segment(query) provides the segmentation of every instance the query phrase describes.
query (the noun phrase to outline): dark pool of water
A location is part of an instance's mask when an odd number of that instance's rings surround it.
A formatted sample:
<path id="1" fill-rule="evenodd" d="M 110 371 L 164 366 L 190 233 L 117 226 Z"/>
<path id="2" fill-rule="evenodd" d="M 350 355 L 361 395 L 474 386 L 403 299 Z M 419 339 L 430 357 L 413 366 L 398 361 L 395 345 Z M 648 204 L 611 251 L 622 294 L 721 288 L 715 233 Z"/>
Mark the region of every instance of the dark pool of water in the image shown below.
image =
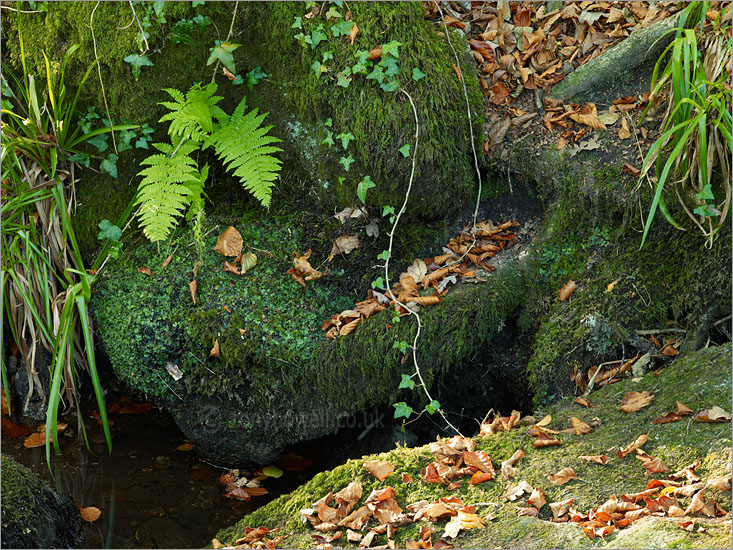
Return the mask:
<path id="1" fill-rule="evenodd" d="M 85 522 L 82 548 L 200 548 L 206 546 L 220 529 L 235 523 L 245 514 L 264 504 L 279 494 L 291 490 L 312 474 L 307 472 L 287 473 L 277 480 L 269 479 L 262 483 L 272 493 L 246 502 L 225 498 L 223 487 L 217 479 L 226 470 L 204 463 L 195 453 L 175 450 L 186 441 L 170 417 L 154 409 L 139 415 L 113 415 L 113 451 L 108 455 L 101 429 L 92 420 L 86 422 L 92 454 L 84 446 L 80 447 L 75 433 L 76 419 L 68 419 L 69 429 L 59 437 L 63 453 L 60 457 L 52 454 L 52 475 L 46 464 L 44 447 L 30 449 L 23 447 L 23 440 L 2 437 L 2 452 L 14 458 L 31 469 L 60 493 L 68 495 L 78 507 L 94 506 L 103 511 L 101 517 L 91 524 Z"/>

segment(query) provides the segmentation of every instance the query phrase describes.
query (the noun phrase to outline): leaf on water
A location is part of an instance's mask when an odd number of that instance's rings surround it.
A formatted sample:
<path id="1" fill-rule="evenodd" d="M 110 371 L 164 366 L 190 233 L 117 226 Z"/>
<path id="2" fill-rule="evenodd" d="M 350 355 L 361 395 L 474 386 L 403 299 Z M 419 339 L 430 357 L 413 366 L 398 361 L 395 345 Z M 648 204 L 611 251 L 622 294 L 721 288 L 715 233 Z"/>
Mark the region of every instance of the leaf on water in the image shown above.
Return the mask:
<path id="1" fill-rule="evenodd" d="M 148 266 L 145 266 L 137 269 L 138 272 L 144 274 L 148 276 L 150 276 L 153 274 Z"/>
<path id="2" fill-rule="evenodd" d="M 198 281 L 194 280 L 189 283 L 189 287 L 192 299 L 194 305 L 196 305 L 197 282 Z"/>
<path id="3" fill-rule="evenodd" d="M 548 477 L 549 481 L 557 485 L 563 485 L 571 480 L 578 479 L 577 475 L 572 467 L 566 467 Z"/>
<path id="4" fill-rule="evenodd" d="M 210 349 L 209 357 L 219 357 L 220 351 L 219 341 L 220 340 L 216 339 L 214 344 L 211 350 Z"/>
<path id="5" fill-rule="evenodd" d="M 576 288 L 576 284 L 574 281 L 570 280 L 559 290 L 558 295 L 558 301 L 564 301 L 568 299 L 568 298 Z"/>
<path id="6" fill-rule="evenodd" d="M 98 507 L 89 507 L 79 508 L 81 516 L 83 520 L 91 523 L 97 520 L 101 515 L 101 511 Z"/>
<path id="7" fill-rule="evenodd" d="M 240 233 L 236 228 L 229 226 L 219 237 L 214 248 L 215 251 L 225 256 L 237 256 L 241 253 L 243 245 L 243 240 Z"/>
<path id="8" fill-rule="evenodd" d="M 34 432 L 27 437 L 24 441 L 24 447 L 29 448 L 33 448 L 45 445 L 46 437 L 45 430 L 41 432 Z M 53 441 L 53 437 L 51 434 L 50 440 Z"/>
<path id="9" fill-rule="evenodd" d="M 386 461 L 376 460 L 371 460 L 363 462 L 363 466 L 368 472 L 381 481 L 384 481 L 384 479 L 394 472 L 394 466 L 390 463 Z"/>
<path id="10" fill-rule="evenodd" d="M 653 400 L 654 396 L 647 391 L 639 392 L 627 392 L 622 399 L 620 410 L 627 413 L 632 413 L 648 406 Z"/>
<path id="11" fill-rule="evenodd" d="M 8 437 L 17 439 L 18 438 L 23 438 L 29 435 L 33 431 L 30 427 L 14 423 L 8 417 L 2 417 L 2 435 Z"/>

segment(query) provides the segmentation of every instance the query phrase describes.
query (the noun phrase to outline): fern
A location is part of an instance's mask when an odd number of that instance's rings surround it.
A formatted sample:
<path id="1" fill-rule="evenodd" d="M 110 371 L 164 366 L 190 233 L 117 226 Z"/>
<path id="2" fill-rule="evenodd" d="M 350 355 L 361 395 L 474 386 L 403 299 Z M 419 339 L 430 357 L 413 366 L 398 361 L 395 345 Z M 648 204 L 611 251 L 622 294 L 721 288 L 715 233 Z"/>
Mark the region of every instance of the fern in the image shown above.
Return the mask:
<path id="1" fill-rule="evenodd" d="M 145 235 L 152 241 L 158 241 L 166 238 L 185 208 L 190 204 L 192 197 L 200 196 L 203 180 L 196 163 L 189 155 L 198 148 L 198 144 L 188 141 L 180 145 L 175 155 L 171 156 L 174 150 L 172 145 L 163 143 L 152 144 L 163 154 L 151 155 L 142 161 L 140 165 L 149 165 L 138 174 L 145 177 L 139 184 L 137 202 L 141 207 L 138 215 Z"/>
<path id="2" fill-rule="evenodd" d="M 172 96 L 174 102 L 163 102 L 159 103 L 172 111 L 159 119 L 159 122 L 171 121 L 168 132 L 171 137 L 201 142 L 214 131 L 214 119 L 226 118 L 227 114 L 215 105 L 223 98 L 213 95 L 217 88 L 215 84 L 211 83 L 202 88 L 199 84 L 194 85 L 186 95 L 175 89 L 165 89 L 165 91 Z"/>
<path id="3" fill-rule="evenodd" d="M 270 144 L 281 141 L 267 134 L 272 126 L 260 127 L 266 115 L 258 115 L 257 109 L 245 115 L 246 103 L 243 99 L 230 117 L 216 105 L 223 97 L 213 95 L 218 87 L 212 83 L 205 86 L 195 84 L 185 95 L 176 89 L 164 90 L 173 98 L 172 102 L 160 102 L 171 111 L 160 118 L 161 122 L 170 121 L 168 132 L 172 142 L 152 144 L 162 153 L 147 158 L 140 163 L 146 167 L 137 174 L 144 177 L 138 187 L 137 203 L 140 207 L 138 216 L 145 235 L 152 241 L 164 240 L 188 206 L 187 220 L 192 218 L 202 211 L 205 197 L 204 184 L 208 174 L 208 164 L 200 170 L 191 155 L 195 151 L 213 145 L 217 155 L 232 173 L 241 180 L 245 188 L 264 206 L 269 207 L 273 185 L 282 163 L 272 154 L 282 150 Z"/>
<path id="4" fill-rule="evenodd" d="M 268 113 L 258 115 L 257 109 L 245 114 L 246 100 L 242 99 L 232 115 L 212 135 L 210 139 L 219 158 L 227 165 L 227 169 L 240 179 L 246 189 L 265 207 L 269 206 L 274 182 L 281 167 L 282 162 L 271 154 L 283 150 L 270 144 L 282 141 L 267 134 L 272 126 L 261 127 L 260 125 Z"/>

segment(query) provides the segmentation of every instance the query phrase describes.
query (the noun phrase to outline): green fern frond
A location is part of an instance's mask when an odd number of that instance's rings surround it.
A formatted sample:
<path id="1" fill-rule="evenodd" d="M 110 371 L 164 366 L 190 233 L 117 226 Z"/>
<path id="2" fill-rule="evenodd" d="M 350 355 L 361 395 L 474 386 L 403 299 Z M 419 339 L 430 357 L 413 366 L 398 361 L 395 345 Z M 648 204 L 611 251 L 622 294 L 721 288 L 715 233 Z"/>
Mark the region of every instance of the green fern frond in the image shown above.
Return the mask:
<path id="1" fill-rule="evenodd" d="M 264 206 L 269 207 L 273 187 L 282 162 L 272 154 L 283 150 L 270 144 L 282 141 L 272 136 L 267 135 L 272 126 L 260 127 L 267 113 L 258 116 L 256 109 L 244 115 L 246 106 L 244 98 L 228 120 L 215 130 L 210 139 L 218 156 L 227 166 L 227 170 L 239 178 L 245 188 Z"/>
<path id="2" fill-rule="evenodd" d="M 168 132 L 173 139 L 178 137 L 187 140 L 201 141 L 214 130 L 213 118 L 217 118 L 224 112 L 215 105 L 223 98 L 219 96 L 213 96 L 217 88 L 216 83 L 211 83 L 203 87 L 199 84 L 193 86 L 185 96 L 180 91 L 173 89 L 164 89 L 175 101 L 159 103 L 171 111 L 160 118 L 160 122 L 170 121 Z"/>
<path id="3" fill-rule="evenodd" d="M 203 187 L 203 179 L 196 163 L 189 155 L 198 145 L 185 141 L 176 151 L 171 144 L 159 143 L 153 144 L 162 154 L 151 155 L 142 161 L 140 165 L 148 165 L 137 174 L 144 177 L 138 187 L 137 204 L 141 205 L 138 216 L 145 235 L 152 241 L 158 241 L 166 238 L 185 208 L 190 204 L 192 195 L 201 194 L 197 187 Z M 169 156 L 175 151 L 175 156 Z"/>

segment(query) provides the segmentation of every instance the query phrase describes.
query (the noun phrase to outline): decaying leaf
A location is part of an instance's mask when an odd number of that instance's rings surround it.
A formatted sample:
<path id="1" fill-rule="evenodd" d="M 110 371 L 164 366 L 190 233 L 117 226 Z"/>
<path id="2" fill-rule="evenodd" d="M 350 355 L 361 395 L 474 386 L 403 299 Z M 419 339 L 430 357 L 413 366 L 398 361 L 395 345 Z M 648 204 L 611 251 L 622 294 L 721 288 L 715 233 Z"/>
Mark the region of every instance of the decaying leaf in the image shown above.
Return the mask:
<path id="1" fill-rule="evenodd" d="M 516 485 L 510 488 L 503 497 L 511 501 L 515 501 L 523 495 L 532 493 L 534 489 L 529 483 L 525 481 L 521 481 Z"/>
<path id="2" fill-rule="evenodd" d="M 484 528 L 483 520 L 476 514 L 459 510 L 455 516 L 447 523 L 443 537 L 448 537 L 455 538 L 462 529 Z"/>
<path id="3" fill-rule="evenodd" d="M 605 455 L 582 455 L 577 457 L 580 459 L 585 460 L 603 465 L 607 465 L 609 458 Z"/>
<path id="4" fill-rule="evenodd" d="M 211 350 L 210 351 L 209 357 L 219 357 L 220 352 L 219 341 L 217 338 Z"/>
<path id="5" fill-rule="evenodd" d="M 731 476 L 718 476 L 712 478 L 707 481 L 707 486 L 723 491 L 731 491 L 732 480 Z"/>
<path id="6" fill-rule="evenodd" d="M 573 430 L 576 435 L 584 435 L 592 432 L 591 427 L 586 423 L 575 417 L 571 417 L 571 422 Z"/>
<path id="7" fill-rule="evenodd" d="M 214 248 L 215 251 L 225 256 L 237 256 L 241 253 L 243 245 L 243 240 L 238 230 L 231 226 L 229 226 L 219 237 Z"/>
<path id="8" fill-rule="evenodd" d="M 590 402 L 587 398 L 577 397 L 579 398 L 575 398 L 574 402 L 578 404 L 587 408 L 590 408 Z"/>
<path id="9" fill-rule="evenodd" d="M 542 448 L 550 446 L 560 445 L 561 441 L 558 439 L 552 437 L 542 430 L 538 430 L 536 439 L 533 445 L 536 448 Z"/>
<path id="10" fill-rule="evenodd" d="M 548 477 L 549 481 L 557 485 L 563 485 L 571 480 L 578 479 L 577 475 L 572 467 L 566 467 Z"/>
<path id="11" fill-rule="evenodd" d="M 192 299 L 194 305 L 196 305 L 197 282 L 198 281 L 194 280 L 189 283 L 189 287 Z"/>
<path id="12" fill-rule="evenodd" d="M 528 500 L 528 504 L 538 509 L 538 510 L 542 508 L 546 503 L 546 498 L 544 492 L 537 488 L 534 488 Z"/>
<path id="13" fill-rule="evenodd" d="M 649 405 L 655 397 L 647 391 L 639 392 L 632 391 L 625 394 L 622 400 L 620 410 L 627 413 L 633 413 Z"/>
<path id="14" fill-rule="evenodd" d="M 359 247 L 359 241 L 357 235 L 345 235 L 337 238 L 334 242 L 330 253 L 328 259 L 329 262 L 338 254 L 348 254 Z"/>
<path id="15" fill-rule="evenodd" d="M 485 473 L 489 474 L 493 476 L 495 472 L 489 456 L 485 451 L 481 450 L 482 451 L 466 451 L 463 455 L 463 459 L 466 464 L 474 467 Z"/>
<path id="16" fill-rule="evenodd" d="M 570 280 L 559 290 L 558 295 L 558 301 L 564 301 L 568 299 L 568 298 L 576 288 L 577 286 L 574 281 Z"/>
<path id="17" fill-rule="evenodd" d="M 137 269 L 138 272 L 144 274 L 148 276 L 150 276 L 153 274 L 148 266 L 145 266 Z"/>
<path id="18" fill-rule="evenodd" d="M 574 501 L 571 497 L 562 501 L 555 502 L 549 504 L 551 510 L 554 518 L 558 518 L 564 515 L 568 512 Z"/>
<path id="19" fill-rule="evenodd" d="M 79 508 L 82 519 L 87 522 L 91 523 L 97 520 L 101 515 L 101 511 L 99 508 L 91 506 L 92 507 L 87 507 Z"/>
<path id="20" fill-rule="evenodd" d="M 193 450 L 194 446 L 190 443 L 185 443 L 180 445 L 175 449 L 178 451 L 187 452 Z"/>
<path id="21" fill-rule="evenodd" d="M 571 114 L 570 117 L 573 121 L 589 126 L 594 129 L 605 129 L 605 126 L 598 117 L 596 105 L 593 103 L 587 103 Z"/>
<path id="22" fill-rule="evenodd" d="M 303 255 L 294 254 L 293 264 L 295 266 L 287 271 L 299 284 L 301 284 L 304 288 L 306 285 L 305 281 L 315 280 L 323 276 L 323 273 L 313 268 L 308 260 L 309 260 L 311 253 L 310 249 Z"/>
<path id="23" fill-rule="evenodd" d="M 171 254 L 163 261 L 161 265 L 161 269 L 164 269 L 171 261 L 173 257 L 173 254 Z"/>
<path id="24" fill-rule="evenodd" d="M 517 507 L 516 512 L 518 516 L 523 516 L 536 517 L 539 512 L 537 508 L 533 507 Z"/>
<path id="25" fill-rule="evenodd" d="M 709 409 L 705 409 L 697 413 L 693 418 L 693 420 L 703 422 L 727 422 L 731 421 L 731 414 L 720 407 L 716 406 Z"/>
<path id="26" fill-rule="evenodd" d="M 618 458 L 622 458 L 635 451 L 641 447 L 648 439 L 648 434 L 643 434 L 638 437 L 630 444 L 626 447 L 617 452 Z"/>
<path id="27" fill-rule="evenodd" d="M 502 475 L 505 479 L 509 479 L 513 478 L 517 470 L 514 465 L 518 460 L 524 456 L 524 452 L 520 449 L 516 450 L 512 456 L 501 464 L 501 471 Z"/>
<path id="28" fill-rule="evenodd" d="M 394 472 L 394 466 L 390 463 L 386 461 L 376 460 L 370 460 L 363 463 L 364 468 L 371 474 L 375 477 L 381 481 L 384 481 L 390 474 Z"/>
<path id="29" fill-rule="evenodd" d="M 676 401 L 676 413 L 683 416 L 693 414 L 694 411 L 679 401 Z"/>

